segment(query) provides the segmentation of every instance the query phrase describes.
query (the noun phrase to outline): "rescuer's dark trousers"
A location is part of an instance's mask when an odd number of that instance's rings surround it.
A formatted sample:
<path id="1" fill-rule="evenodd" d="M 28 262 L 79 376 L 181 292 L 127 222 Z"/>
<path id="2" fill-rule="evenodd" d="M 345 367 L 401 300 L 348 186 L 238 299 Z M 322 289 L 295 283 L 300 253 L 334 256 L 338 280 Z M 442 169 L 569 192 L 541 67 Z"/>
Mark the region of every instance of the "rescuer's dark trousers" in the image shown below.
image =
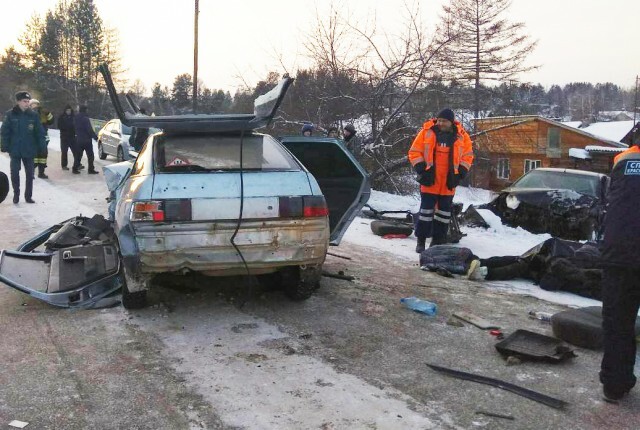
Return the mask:
<path id="1" fill-rule="evenodd" d="M 19 173 L 21 169 L 21 164 L 24 165 L 25 171 L 25 193 L 24 195 L 26 199 L 31 199 L 32 197 L 34 174 L 35 167 L 33 158 L 29 158 L 11 157 L 10 166 L 12 188 L 13 188 L 14 195 L 20 196 L 20 177 Z"/>
<path id="2" fill-rule="evenodd" d="M 604 352 L 600 374 L 600 380 L 610 391 L 623 393 L 631 389 L 635 384 L 634 368 L 636 356 L 635 325 L 637 315 L 640 305 L 640 270 L 636 269 L 612 268 L 605 268 L 603 274 L 603 286 L 602 290 L 603 308 L 603 316 Z"/>
<path id="3" fill-rule="evenodd" d="M 454 195 L 441 195 L 425 193 L 421 193 L 421 204 L 416 227 L 415 236 L 420 239 L 424 239 L 430 237 L 441 243 L 445 243 L 451 217 L 452 204 Z"/>

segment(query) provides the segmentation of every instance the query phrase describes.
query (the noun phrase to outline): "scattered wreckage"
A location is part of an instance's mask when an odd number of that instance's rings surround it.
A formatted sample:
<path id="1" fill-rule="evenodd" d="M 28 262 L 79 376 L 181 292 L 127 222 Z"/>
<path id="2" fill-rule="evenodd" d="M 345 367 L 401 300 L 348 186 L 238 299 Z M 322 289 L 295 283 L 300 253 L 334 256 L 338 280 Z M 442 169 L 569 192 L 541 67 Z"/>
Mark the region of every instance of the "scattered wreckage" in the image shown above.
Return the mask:
<path id="1" fill-rule="evenodd" d="M 528 172 L 503 191 L 492 202 L 478 207 L 480 209 L 488 209 L 500 217 L 504 224 L 514 227 L 521 227 L 535 234 L 548 233 L 555 237 L 572 240 L 596 240 L 600 237 L 605 210 L 605 195 L 609 179 L 607 175 L 580 170 L 551 168 L 539 168 Z"/>
<path id="2" fill-rule="evenodd" d="M 348 227 L 370 196 L 369 176 L 340 140 L 330 138 L 290 137 L 279 140 L 254 130 L 269 125 L 293 79 L 285 76 L 272 91 L 255 99 L 254 114 L 149 116 L 140 114 L 137 106 L 129 100 L 133 113 L 123 110 L 107 66 L 100 67 L 119 120 L 128 127 L 156 128 L 162 130 L 149 136 L 134 162 L 126 161 L 105 167 L 104 172 L 109 192 L 109 219 L 77 217 L 49 228 L 14 251 L 4 250 L 0 256 L 0 282 L 54 305 L 66 307 L 88 307 L 121 288 L 123 307 L 137 309 L 146 305 L 146 294 L 154 277 L 166 273 L 186 274 L 193 271 L 212 276 L 241 275 L 275 275 L 288 296 L 295 300 L 307 299 L 318 286 L 329 245 L 337 245 Z"/>

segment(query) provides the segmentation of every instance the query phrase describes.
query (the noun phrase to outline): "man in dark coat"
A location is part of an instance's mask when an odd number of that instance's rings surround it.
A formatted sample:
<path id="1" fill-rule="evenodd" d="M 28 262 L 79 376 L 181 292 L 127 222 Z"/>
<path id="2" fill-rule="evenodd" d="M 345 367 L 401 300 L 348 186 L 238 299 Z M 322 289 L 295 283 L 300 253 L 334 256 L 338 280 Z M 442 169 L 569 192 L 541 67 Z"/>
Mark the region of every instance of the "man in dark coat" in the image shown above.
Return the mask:
<path id="1" fill-rule="evenodd" d="M 61 157 L 61 162 L 62 170 L 69 170 L 68 165 L 68 153 L 69 148 L 74 158 L 74 163 L 75 165 L 76 152 L 75 135 L 74 112 L 71 106 L 66 105 L 64 111 L 58 118 L 58 126 L 60 133 Z"/>
<path id="2" fill-rule="evenodd" d="M 602 254 L 604 267 L 602 296 L 603 302 L 603 341 L 604 351 L 600 374 L 605 400 L 616 403 L 636 385 L 634 370 L 636 355 L 635 323 L 640 305 L 640 166 L 640 140 L 636 129 L 634 145 L 614 158 L 610 186 L 606 196 L 607 202 L 607 211 L 604 223 L 604 235 Z"/>
<path id="3" fill-rule="evenodd" d="M 356 130 L 353 124 L 348 123 L 343 130 L 343 139 L 347 147 L 354 155 L 359 156 L 360 149 L 360 144 L 359 139 L 356 138 Z"/>
<path id="4" fill-rule="evenodd" d="M 92 126 L 89 118 L 87 114 L 88 110 L 87 106 L 81 106 L 78 113 L 74 118 L 74 124 L 76 136 L 77 153 L 71 173 L 80 174 L 80 162 L 82 158 L 82 153 L 86 151 L 88 163 L 88 174 L 98 174 L 94 167 L 94 156 L 92 139 L 99 140 Z"/>
<path id="5" fill-rule="evenodd" d="M 25 192 L 24 196 L 27 203 L 35 203 L 32 196 L 34 173 L 34 159 L 39 151 L 46 151 L 45 131 L 40 121 L 39 115 L 29 108 L 31 96 L 27 91 L 21 91 L 15 94 L 17 104 L 12 109 L 5 113 L 0 131 L 1 137 L 1 151 L 9 153 L 11 160 L 10 164 L 12 188 L 14 193 L 13 200 L 14 205 L 19 202 L 20 190 L 20 176 L 21 164 L 25 169 Z"/>
<path id="6" fill-rule="evenodd" d="M 32 98 L 30 101 L 30 108 L 38 114 L 45 133 L 45 139 L 47 146 L 49 142 L 48 129 L 54 122 L 54 117 L 52 113 L 44 109 L 40 105 L 40 101 Z M 43 150 L 38 151 L 34 160 L 34 163 L 38 170 L 38 177 L 42 179 L 48 179 L 48 177 L 45 173 L 45 169 L 47 166 L 48 150 L 46 146 Z"/>

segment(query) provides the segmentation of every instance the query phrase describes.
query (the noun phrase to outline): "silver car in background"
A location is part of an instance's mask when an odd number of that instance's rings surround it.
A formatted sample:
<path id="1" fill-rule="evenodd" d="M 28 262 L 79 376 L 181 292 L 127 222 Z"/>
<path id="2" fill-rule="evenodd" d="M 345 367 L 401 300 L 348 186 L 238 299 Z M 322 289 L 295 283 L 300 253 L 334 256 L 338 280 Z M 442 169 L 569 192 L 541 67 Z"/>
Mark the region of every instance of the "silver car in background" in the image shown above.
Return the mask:
<path id="1" fill-rule="evenodd" d="M 115 157 L 118 162 L 124 161 L 133 158 L 130 154 L 130 150 L 129 139 L 132 132 L 132 128 L 122 123 L 120 119 L 112 119 L 104 125 L 104 126 L 98 133 L 98 155 L 101 160 L 106 159 L 108 155 Z"/>

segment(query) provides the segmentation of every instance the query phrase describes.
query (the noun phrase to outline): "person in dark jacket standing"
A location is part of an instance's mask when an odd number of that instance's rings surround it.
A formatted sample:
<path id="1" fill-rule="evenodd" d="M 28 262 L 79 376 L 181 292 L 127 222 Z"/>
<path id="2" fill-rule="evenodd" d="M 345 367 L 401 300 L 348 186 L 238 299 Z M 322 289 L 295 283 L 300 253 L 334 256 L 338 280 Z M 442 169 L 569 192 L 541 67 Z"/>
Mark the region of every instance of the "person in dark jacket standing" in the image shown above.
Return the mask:
<path id="1" fill-rule="evenodd" d="M 0 130 L 1 140 L 1 152 L 9 152 L 10 158 L 11 181 L 14 194 L 13 199 L 14 204 L 19 203 L 20 189 L 20 180 L 19 173 L 23 164 L 25 170 L 25 192 L 24 196 L 27 203 L 36 203 L 32 198 L 34 172 L 34 159 L 37 153 L 46 150 L 45 131 L 40 121 L 39 115 L 29 108 L 31 97 L 27 91 L 21 91 L 15 94 L 17 104 L 5 114 Z"/>
<path id="2" fill-rule="evenodd" d="M 610 186 L 606 196 L 607 202 L 607 211 L 604 223 L 604 237 L 602 249 L 603 269 L 602 309 L 604 342 L 604 352 L 601 365 L 600 380 L 603 385 L 604 399 L 610 402 L 617 402 L 633 388 L 636 382 L 634 371 L 636 355 L 635 323 L 640 304 L 640 138 L 636 131 L 634 146 L 615 157 L 611 177 Z"/>
<path id="3" fill-rule="evenodd" d="M 74 118 L 74 122 L 76 137 L 77 153 L 71 173 L 80 174 L 80 163 L 83 151 L 87 153 L 88 167 L 87 174 L 98 174 L 94 167 L 94 156 L 92 139 L 99 140 L 92 126 L 87 113 L 88 109 L 86 105 L 79 108 L 79 113 Z"/>
<path id="4" fill-rule="evenodd" d="M 74 163 L 75 165 L 76 152 L 75 137 L 74 112 L 71 106 L 66 105 L 64 111 L 58 118 L 57 122 L 60 133 L 61 161 L 62 170 L 69 170 L 68 165 L 68 153 L 69 148 L 74 158 Z"/>
<path id="5" fill-rule="evenodd" d="M 47 146 L 49 142 L 48 129 L 49 126 L 53 125 L 54 121 L 54 117 L 52 113 L 40 107 L 40 101 L 36 99 L 30 99 L 30 108 L 38 114 L 45 133 L 45 139 Z M 46 146 L 45 146 L 44 150 L 39 151 L 36 155 L 34 162 L 38 169 L 38 178 L 44 179 L 48 179 L 48 176 L 44 173 L 47 166 L 48 150 Z"/>

